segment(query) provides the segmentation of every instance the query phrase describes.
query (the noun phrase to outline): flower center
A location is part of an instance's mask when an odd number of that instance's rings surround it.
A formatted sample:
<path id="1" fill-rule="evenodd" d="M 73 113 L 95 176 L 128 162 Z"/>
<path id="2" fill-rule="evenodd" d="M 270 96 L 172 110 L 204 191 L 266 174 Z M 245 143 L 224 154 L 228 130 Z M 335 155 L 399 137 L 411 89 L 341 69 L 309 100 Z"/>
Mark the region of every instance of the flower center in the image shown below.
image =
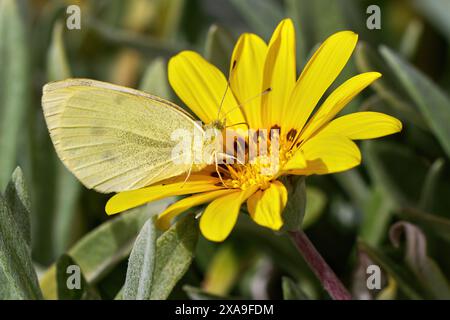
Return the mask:
<path id="1" fill-rule="evenodd" d="M 264 154 L 259 154 L 251 159 L 246 152 L 246 163 L 235 163 L 231 165 L 225 165 L 227 173 L 223 180 L 226 186 L 230 188 L 238 188 L 245 190 L 251 186 L 257 186 L 263 190 L 270 186 L 270 182 L 278 177 L 281 173 L 281 169 L 291 156 L 291 147 L 292 145 L 286 137 L 280 137 L 277 148 L 270 148 L 270 139 L 269 142 L 269 147 Z"/>

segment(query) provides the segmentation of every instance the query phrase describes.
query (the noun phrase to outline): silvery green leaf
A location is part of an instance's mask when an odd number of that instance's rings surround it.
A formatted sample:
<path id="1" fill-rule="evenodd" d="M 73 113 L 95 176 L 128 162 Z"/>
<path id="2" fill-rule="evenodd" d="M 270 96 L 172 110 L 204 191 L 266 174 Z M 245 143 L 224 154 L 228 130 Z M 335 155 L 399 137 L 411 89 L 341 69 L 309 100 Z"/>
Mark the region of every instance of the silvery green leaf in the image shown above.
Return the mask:
<path id="1" fill-rule="evenodd" d="M 148 300 L 151 294 L 153 275 L 155 265 L 156 247 L 157 232 L 154 218 L 150 218 L 144 225 L 139 234 L 132 249 L 128 263 L 128 267 L 122 295 L 123 300 Z"/>
<path id="2" fill-rule="evenodd" d="M 2 283 L 0 290 L 1 299 L 42 299 L 42 294 L 38 282 L 36 273 L 33 266 L 31 258 L 31 251 L 23 236 L 23 231 L 18 226 L 11 210 L 2 194 L 0 197 L 0 270 Z"/>
<path id="3" fill-rule="evenodd" d="M 14 0 L 4 0 L 0 2 L 0 151 L 0 190 L 3 190 L 8 182 L 10 176 L 16 165 L 17 146 L 19 145 L 20 130 L 23 126 L 26 110 L 28 105 L 30 72 L 29 55 L 30 51 L 27 46 L 27 38 L 24 20 L 19 11 L 18 2 Z"/>
<path id="4" fill-rule="evenodd" d="M 99 299 L 99 297 L 88 284 L 81 269 L 75 261 L 68 255 L 64 253 L 58 260 L 56 264 L 56 272 L 58 292 L 58 300 L 64 300 Z"/>
<path id="5" fill-rule="evenodd" d="M 137 235 L 146 221 L 153 215 L 161 212 L 171 201 L 171 199 L 166 199 L 154 203 L 124 212 L 119 216 L 112 218 L 87 234 L 70 249 L 68 253 L 78 264 L 83 271 L 85 277 L 89 284 L 94 284 L 100 280 L 115 266 L 129 255 Z M 56 269 L 54 264 L 47 271 L 40 279 L 42 289 L 45 298 L 50 299 L 56 299 L 57 294 L 56 277 Z"/>
<path id="6" fill-rule="evenodd" d="M 167 68 L 165 60 L 160 57 L 152 61 L 144 72 L 143 77 L 141 80 L 139 88 L 141 90 L 160 97 L 166 99 L 170 99 L 171 97 L 170 89 L 169 85 L 167 81 Z"/>
<path id="7" fill-rule="evenodd" d="M 228 70 L 230 66 L 230 61 L 232 54 L 235 42 L 235 40 L 229 32 L 223 28 L 216 25 L 212 25 L 209 29 L 205 45 L 205 58 L 214 65 L 218 67 L 224 74 L 228 74 Z"/>
<path id="8" fill-rule="evenodd" d="M 166 299 L 170 294 L 172 290 L 188 269 L 193 259 L 196 245 L 199 233 L 197 222 L 192 215 L 187 215 L 178 221 L 157 240 L 156 261 L 153 275 L 150 299 L 155 300 Z"/>
<path id="9" fill-rule="evenodd" d="M 23 173 L 20 167 L 17 167 L 13 173 L 11 180 L 8 184 L 4 195 L 7 202 L 13 214 L 13 217 L 28 247 L 30 247 L 31 243 L 30 218 L 30 200 L 25 181 L 24 180 Z"/>

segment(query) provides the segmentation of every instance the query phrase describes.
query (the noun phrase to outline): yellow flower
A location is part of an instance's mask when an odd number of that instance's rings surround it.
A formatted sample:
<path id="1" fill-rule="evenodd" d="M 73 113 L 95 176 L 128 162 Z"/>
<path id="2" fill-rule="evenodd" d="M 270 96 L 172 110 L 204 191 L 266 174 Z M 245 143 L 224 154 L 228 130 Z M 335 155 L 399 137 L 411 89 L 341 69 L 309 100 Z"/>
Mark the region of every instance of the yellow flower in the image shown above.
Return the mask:
<path id="1" fill-rule="evenodd" d="M 218 106 L 222 105 L 222 112 L 227 115 L 226 124 L 247 123 L 251 129 L 279 128 L 279 163 L 273 174 L 263 174 L 262 170 L 267 166 L 265 156 L 258 154 L 255 161 L 220 166 L 220 177 L 213 166 L 194 174 L 184 183 L 184 177 L 178 177 L 164 183 L 137 190 L 120 193 L 111 198 L 106 207 L 107 214 L 112 214 L 169 196 L 193 194 L 168 207 L 158 218 L 158 224 L 166 229 L 173 218 L 193 207 L 209 203 L 200 218 L 200 230 L 206 238 L 213 241 L 222 241 L 229 235 L 237 220 L 241 205 L 246 201 L 249 214 L 257 224 L 279 231 L 283 224 L 282 213 L 287 201 L 287 189 L 276 178 L 289 174 L 304 175 L 332 173 L 350 169 L 358 165 L 362 159 L 359 149 L 352 140 L 376 138 L 401 131 L 401 122 L 390 116 L 375 112 L 358 112 L 333 119 L 355 96 L 380 76 L 378 72 L 369 72 L 358 75 L 346 81 L 327 97 L 313 115 L 316 105 L 347 63 L 357 43 L 357 35 L 349 31 L 338 32 L 326 39 L 307 64 L 297 80 L 295 52 L 295 31 L 291 20 L 287 19 L 280 23 L 267 44 L 255 34 L 242 34 L 236 45 L 231 58 L 229 84 L 230 88 L 227 92 L 227 78 L 214 66 L 193 51 L 183 51 L 170 60 L 168 70 L 170 84 L 181 99 L 204 123 L 211 123 L 218 119 Z M 269 135 L 247 138 L 270 144 L 273 138 Z"/>

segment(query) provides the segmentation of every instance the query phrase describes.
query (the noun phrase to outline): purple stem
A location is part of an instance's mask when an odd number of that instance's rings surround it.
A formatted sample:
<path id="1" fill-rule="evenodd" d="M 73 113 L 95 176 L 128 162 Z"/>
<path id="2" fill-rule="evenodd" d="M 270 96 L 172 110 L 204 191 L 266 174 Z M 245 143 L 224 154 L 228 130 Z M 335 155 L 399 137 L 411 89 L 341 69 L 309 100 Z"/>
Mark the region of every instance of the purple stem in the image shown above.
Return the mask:
<path id="1" fill-rule="evenodd" d="M 351 300 L 352 298 L 350 294 L 336 275 L 319 253 L 302 230 L 299 230 L 294 232 L 289 232 L 291 237 L 300 253 L 318 278 L 326 291 L 327 291 L 333 300 Z"/>

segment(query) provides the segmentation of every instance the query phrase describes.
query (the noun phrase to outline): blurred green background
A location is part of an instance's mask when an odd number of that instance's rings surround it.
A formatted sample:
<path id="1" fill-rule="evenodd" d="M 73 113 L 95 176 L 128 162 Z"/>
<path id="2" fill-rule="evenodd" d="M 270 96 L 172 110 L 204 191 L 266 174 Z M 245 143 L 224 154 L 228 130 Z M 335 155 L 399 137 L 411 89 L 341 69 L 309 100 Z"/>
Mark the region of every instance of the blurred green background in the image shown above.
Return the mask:
<path id="1" fill-rule="evenodd" d="M 384 76 L 352 102 L 344 111 L 373 110 L 384 112 L 402 119 L 404 130 L 394 136 L 362 143 L 363 163 L 356 170 L 328 176 L 307 177 L 307 208 L 303 227 L 322 255 L 358 299 L 450 299 L 450 168 L 450 104 L 448 93 L 450 86 L 450 0 L 398 0 L 394 1 L 336 0 L 104 0 L 88 1 L 0 0 L 0 190 L 5 190 L 15 168 L 22 167 L 25 188 L 30 197 L 32 258 L 40 275 L 66 251 L 81 266 L 87 279 L 104 299 L 114 298 L 124 282 L 128 256 L 135 237 L 149 213 L 158 213 L 168 202 L 153 203 L 142 212 L 110 218 L 105 215 L 104 206 L 109 196 L 84 189 L 63 166 L 57 157 L 44 122 L 40 101 L 42 87 L 46 82 L 71 77 L 86 77 L 141 89 L 179 103 L 167 82 L 166 63 L 171 56 L 184 49 L 196 50 L 223 70 L 227 70 L 232 48 L 240 33 L 253 32 L 268 40 L 277 23 L 286 16 L 292 18 L 296 28 L 299 72 L 318 44 L 339 30 L 353 30 L 359 34 L 360 41 L 351 61 L 333 87 L 355 74 L 366 71 L 380 71 Z M 169 297 L 210 298 L 216 296 L 267 299 L 296 298 L 325 299 L 329 298 L 287 237 L 257 226 L 242 214 L 237 226 L 225 243 L 216 244 L 199 237 L 193 263 Z M 367 290 L 366 266 L 377 263 L 383 271 L 382 290 Z M 75 3 L 81 7 L 81 30 L 66 29 L 67 7 Z M 381 30 L 369 30 L 366 25 L 368 5 L 378 5 L 381 10 Z M 16 170 L 13 180 L 17 184 L 22 174 Z"/>

